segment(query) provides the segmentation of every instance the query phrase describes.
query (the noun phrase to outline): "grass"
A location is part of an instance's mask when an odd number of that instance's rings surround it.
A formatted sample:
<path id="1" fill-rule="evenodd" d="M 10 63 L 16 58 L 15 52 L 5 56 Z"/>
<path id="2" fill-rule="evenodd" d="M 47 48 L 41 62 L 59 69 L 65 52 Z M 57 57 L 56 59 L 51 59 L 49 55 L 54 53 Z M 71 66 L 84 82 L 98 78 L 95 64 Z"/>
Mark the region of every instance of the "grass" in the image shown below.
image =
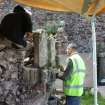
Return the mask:
<path id="1" fill-rule="evenodd" d="M 81 105 L 94 105 L 94 97 L 90 92 L 86 90 L 82 97 L 82 100 Z M 98 96 L 98 105 L 105 105 L 105 99 L 103 99 L 100 95 L 99 93 Z"/>

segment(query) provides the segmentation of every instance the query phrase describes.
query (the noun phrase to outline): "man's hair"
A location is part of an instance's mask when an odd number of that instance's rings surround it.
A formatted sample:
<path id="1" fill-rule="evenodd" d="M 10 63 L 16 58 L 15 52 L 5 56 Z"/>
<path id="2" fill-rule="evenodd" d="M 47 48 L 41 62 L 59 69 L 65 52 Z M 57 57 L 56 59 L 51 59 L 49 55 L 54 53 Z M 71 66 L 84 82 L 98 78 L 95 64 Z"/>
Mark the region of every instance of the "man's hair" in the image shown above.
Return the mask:
<path id="1" fill-rule="evenodd" d="M 22 6 L 18 5 L 15 7 L 14 8 L 13 12 L 17 13 L 20 12 L 25 12 L 25 10 Z"/>
<path id="2" fill-rule="evenodd" d="M 70 43 L 69 45 L 68 43 L 67 49 L 70 48 L 72 48 L 77 49 L 77 45 L 74 43 Z"/>

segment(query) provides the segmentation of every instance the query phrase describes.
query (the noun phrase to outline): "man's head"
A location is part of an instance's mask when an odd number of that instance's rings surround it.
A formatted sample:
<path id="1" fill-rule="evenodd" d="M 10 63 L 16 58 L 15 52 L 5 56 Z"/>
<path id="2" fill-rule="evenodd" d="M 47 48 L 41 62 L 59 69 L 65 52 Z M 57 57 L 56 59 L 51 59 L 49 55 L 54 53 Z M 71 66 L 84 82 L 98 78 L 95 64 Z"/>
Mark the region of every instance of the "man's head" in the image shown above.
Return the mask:
<path id="1" fill-rule="evenodd" d="M 67 55 L 71 55 L 72 53 L 77 51 L 77 45 L 75 43 L 72 43 L 68 44 L 66 51 L 67 51 Z"/>
<path id="2" fill-rule="evenodd" d="M 18 5 L 15 7 L 14 8 L 13 12 L 17 13 L 20 12 L 25 12 L 25 10 L 22 6 Z"/>
<path id="3" fill-rule="evenodd" d="M 24 12 L 30 15 L 31 17 L 32 14 L 31 9 L 32 8 L 28 7 L 23 8 L 22 6 L 18 5 L 15 7 L 14 8 L 13 12 L 15 13 Z"/>

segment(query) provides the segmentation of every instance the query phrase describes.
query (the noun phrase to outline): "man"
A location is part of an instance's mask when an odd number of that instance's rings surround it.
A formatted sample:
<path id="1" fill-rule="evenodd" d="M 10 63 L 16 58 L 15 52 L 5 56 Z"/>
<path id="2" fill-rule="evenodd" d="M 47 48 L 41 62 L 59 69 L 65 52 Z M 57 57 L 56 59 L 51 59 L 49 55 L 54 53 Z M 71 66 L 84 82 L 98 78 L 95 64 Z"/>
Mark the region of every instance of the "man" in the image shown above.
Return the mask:
<path id="1" fill-rule="evenodd" d="M 7 14 L 3 19 L 1 22 L 0 27 L 0 34 L 1 34 L 7 38 L 9 40 L 15 43 L 16 44 L 21 46 L 22 47 L 26 47 L 27 44 L 25 39 L 24 36 L 26 35 L 30 36 L 28 35 L 32 35 L 32 24 L 30 15 L 26 12 L 24 8 L 19 5 L 18 5 L 14 8 L 13 13 Z"/>
<path id="2" fill-rule="evenodd" d="M 27 47 L 27 44 L 25 38 L 24 40 L 24 35 L 28 33 L 29 34 L 31 34 L 32 30 L 32 25 L 30 16 L 25 12 L 24 8 L 18 5 L 14 9 L 14 13 L 11 13 L 5 16 L 2 21 L 0 27 L 0 105 L 23 105 L 23 104 L 25 97 L 24 91 L 23 78 L 23 74 L 22 76 L 23 70 L 23 62 L 25 54 L 24 46 L 25 47 Z"/>
<path id="3" fill-rule="evenodd" d="M 58 75 L 59 78 L 63 80 L 64 84 L 64 93 L 66 96 L 66 105 L 80 105 L 80 97 L 83 93 L 83 86 L 85 74 L 85 68 L 86 70 L 85 64 L 83 60 L 80 55 L 79 55 L 77 51 L 77 47 L 76 44 L 72 43 L 68 45 L 67 49 L 68 59 L 68 63 L 63 75 L 64 76 L 60 76 Z"/>

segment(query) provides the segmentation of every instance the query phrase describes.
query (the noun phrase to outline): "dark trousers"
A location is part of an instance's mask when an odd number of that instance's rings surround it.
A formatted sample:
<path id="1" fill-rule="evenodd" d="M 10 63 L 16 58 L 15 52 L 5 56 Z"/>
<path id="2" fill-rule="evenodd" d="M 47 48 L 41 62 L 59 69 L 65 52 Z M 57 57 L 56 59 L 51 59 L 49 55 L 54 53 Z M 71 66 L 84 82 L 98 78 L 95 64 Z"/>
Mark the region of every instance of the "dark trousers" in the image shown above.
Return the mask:
<path id="1" fill-rule="evenodd" d="M 66 105 L 80 105 L 80 97 L 76 96 L 66 96 Z"/>

